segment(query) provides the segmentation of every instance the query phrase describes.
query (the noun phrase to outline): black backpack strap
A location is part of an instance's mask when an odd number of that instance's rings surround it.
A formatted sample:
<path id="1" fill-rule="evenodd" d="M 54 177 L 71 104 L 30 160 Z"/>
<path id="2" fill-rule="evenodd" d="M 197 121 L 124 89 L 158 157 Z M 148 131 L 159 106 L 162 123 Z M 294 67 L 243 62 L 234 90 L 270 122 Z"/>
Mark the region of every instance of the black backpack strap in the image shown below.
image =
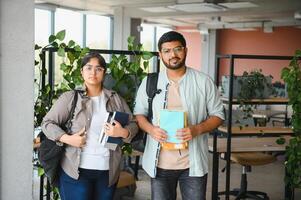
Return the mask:
<path id="1" fill-rule="evenodd" d="M 152 105 L 153 99 L 155 96 L 155 95 L 160 93 L 161 92 L 160 88 L 158 91 L 157 87 L 158 77 L 158 73 L 150 73 L 147 75 L 146 92 L 148 96 L 148 120 L 151 122 L 153 116 L 152 109 Z"/>
<path id="2" fill-rule="evenodd" d="M 65 128 L 68 130 L 64 130 L 68 132 L 67 133 L 70 131 L 72 124 L 72 120 L 74 116 L 74 113 L 78 98 L 78 94 L 79 92 L 78 90 L 74 90 L 74 96 L 72 102 L 71 110 L 70 110 L 67 122 L 65 124 Z"/>

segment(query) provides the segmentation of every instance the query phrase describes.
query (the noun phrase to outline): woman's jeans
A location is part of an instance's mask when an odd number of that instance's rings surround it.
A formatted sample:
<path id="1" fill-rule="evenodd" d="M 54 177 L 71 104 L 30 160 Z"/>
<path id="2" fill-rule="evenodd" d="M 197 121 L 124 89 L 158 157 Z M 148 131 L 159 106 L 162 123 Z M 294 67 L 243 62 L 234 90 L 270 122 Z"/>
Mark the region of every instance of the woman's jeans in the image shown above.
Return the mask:
<path id="1" fill-rule="evenodd" d="M 109 178 L 109 170 L 95 170 L 83 169 L 79 168 L 79 180 L 74 179 L 69 176 L 61 169 L 59 180 L 59 189 L 61 200 L 109 200 L 113 199 L 113 195 L 115 190 L 116 184 L 110 187 L 108 186 Z"/>
<path id="2" fill-rule="evenodd" d="M 183 200 L 206 200 L 206 196 L 207 174 L 202 177 L 189 177 L 189 169 L 177 170 L 168 170 L 157 168 L 157 173 L 156 178 L 151 178 L 151 190 L 152 200 L 176 200 L 177 193 L 176 189 L 177 187 L 177 183 L 179 182 L 181 194 Z"/>

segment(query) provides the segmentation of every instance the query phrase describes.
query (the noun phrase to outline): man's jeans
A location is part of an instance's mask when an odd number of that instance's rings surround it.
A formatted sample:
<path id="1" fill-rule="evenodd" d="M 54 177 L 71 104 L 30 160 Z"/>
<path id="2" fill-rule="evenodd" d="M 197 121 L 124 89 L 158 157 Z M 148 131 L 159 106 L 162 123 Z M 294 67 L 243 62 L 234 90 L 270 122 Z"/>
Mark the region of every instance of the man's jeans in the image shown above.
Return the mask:
<path id="1" fill-rule="evenodd" d="M 168 170 L 157 168 L 157 173 L 156 178 L 151 178 L 151 190 L 152 200 L 176 200 L 177 192 L 176 193 L 177 183 L 179 182 L 181 194 L 183 200 L 206 200 L 206 194 L 207 174 L 202 177 L 189 177 L 189 169 L 177 170 Z"/>

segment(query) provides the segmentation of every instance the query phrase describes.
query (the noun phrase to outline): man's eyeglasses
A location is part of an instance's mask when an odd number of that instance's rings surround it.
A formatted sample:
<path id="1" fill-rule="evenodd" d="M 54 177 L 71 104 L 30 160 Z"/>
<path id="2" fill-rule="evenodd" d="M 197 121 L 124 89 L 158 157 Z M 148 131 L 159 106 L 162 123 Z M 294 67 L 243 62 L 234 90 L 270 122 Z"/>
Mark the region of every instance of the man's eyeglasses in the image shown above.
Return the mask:
<path id="1" fill-rule="evenodd" d="M 161 52 L 166 55 L 168 55 L 173 51 L 174 54 L 180 54 L 184 52 L 184 48 L 186 47 L 181 46 L 177 46 L 179 47 L 176 47 L 172 49 L 162 48 Z"/>
<path id="2" fill-rule="evenodd" d="M 99 73 L 104 71 L 105 69 L 103 67 L 99 66 L 95 66 L 95 67 L 92 65 L 87 64 L 87 66 L 86 64 L 83 68 L 83 70 L 90 72 L 95 69 L 96 73 Z"/>

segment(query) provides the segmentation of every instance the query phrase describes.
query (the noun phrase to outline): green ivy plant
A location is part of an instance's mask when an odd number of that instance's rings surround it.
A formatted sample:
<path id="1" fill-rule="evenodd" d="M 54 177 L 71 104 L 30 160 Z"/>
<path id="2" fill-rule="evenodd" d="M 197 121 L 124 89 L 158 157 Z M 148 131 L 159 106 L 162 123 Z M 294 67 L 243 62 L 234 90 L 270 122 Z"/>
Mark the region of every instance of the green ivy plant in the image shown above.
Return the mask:
<path id="1" fill-rule="evenodd" d="M 133 109 L 133 106 L 136 92 L 143 78 L 147 75 L 147 71 L 149 67 L 149 63 L 150 59 L 154 56 L 151 52 L 144 51 L 142 44 L 135 44 L 135 37 L 131 36 L 127 38 L 128 46 L 128 51 L 130 51 L 134 54 L 132 56 L 122 55 L 112 55 L 112 59 L 108 66 L 109 70 L 109 73 L 112 77 L 114 81 L 114 85 L 113 85 L 112 89 L 116 91 L 124 98 L 131 109 Z"/>
<path id="2" fill-rule="evenodd" d="M 75 89 L 76 86 L 82 85 L 83 81 L 81 77 L 80 70 L 80 66 L 82 58 L 88 51 L 89 53 L 89 48 L 82 48 L 72 40 L 70 40 L 67 45 L 64 41 L 66 32 L 63 30 L 54 35 L 50 35 L 49 40 L 49 44 L 43 47 L 36 44 L 35 46 L 35 50 L 38 56 L 35 61 L 35 69 L 39 72 L 37 77 L 34 81 L 38 89 L 37 97 L 36 97 L 34 105 L 34 124 L 36 128 L 39 127 L 44 117 L 51 107 L 53 101 L 57 99 L 63 92 L 70 90 Z M 56 53 L 61 60 L 60 69 L 63 75 L 63 80 L 61 83 L 57 84 L 52 87 L 50 83 L 48 83 L 43 86 L 41 77 L 47 75 L 47 71 L 42 65 L 44 59 L 45 61 L 45 53 L 48 48 L 53 48 L 57 50 Z M 56 200 L 60 199 L 57 187 L 51 187 L 52 195 L 52 199 Z M 40 176 L 44 175 L 44 169 L 38 165 L 38 175 Z"/>
<path id="3" fill-rule="evenodd" d="M 81 61 L 83 56 L 90 51 L 89 48 L 82 48 L 71 39 L 67 44 L 63 42 L 66 33 L 64 29 L 55 35 L 50 35 L 49 40 L 49 44 L 43 47 L 35 45 L 35 50 L 38 51 L 38 59 L 35 60 L 35 68 L 39 73 L 39 77 L 35 79 L 35 83 L 39 89 L 37 96 L 35 100 L 34 109 L 35 120 L 34 122 L 36 128 L 41 124 L 43 118 L 46 114 L 50 108 L 54 100 L 58 98 L 59 95 L 66 91 L 74 89 L 83 83 L 80 72 L 80 67 Z M 57 49 L 56 53 L 61 59 L 60 69 L 63 73 L 63 81 L 52 88 L 49 83 L 42 87 L 41 77 L 47 75 L 47 70 L 43 68 L 42 64 L 42 60 L 46 58 L 44 52 L 49 48 L 53 48 Z"/>
<path id="4" fill-rule="evenodd" d="M 292 117 L 292 127 L 294 134 L 294 138 L 290 139 L 289 144 L 286 148 L 286 153 L 285 153 L 287 160 L 285 163 L 285 165 L 287 172 L 285 179 L 286 184 L 293 188 L 301 188 L 301 167 L 300 169 L 301 163 L 301 70 L 300 68 L 301 50 L 297 50 L 294 57 L 291 61 L 287 67 L 283 68 L 281 73 L 281 77 L 287 85 L 287 89 L 289 101 L 289 105 L 291 105 L 293 110 Z"/>
<path id="5" fill-rule="evenodd" d="M 239 83 L 241 87 L 240 91 L 238 95 L 239 107 L 243 112 L 243 119 L 247 119 L 252 117 L 253 111 L 253 110 L 257 108 L 257 105 L 253 104 L 249 104 L 250 101 L 255 98 L 258 99 L 264 99 L 264 95 L 265 87 L 267 87 L 268 91 L 272 91 L 273 90 L 272 85 L 268 80 L 266 76 L 262 74 L 262 70 L 260 69 L 256 69 L 250 72 L 244 71 L 242 77 L 238 82 Z M 270 76 L 268 76 L 272 79 L 274 77 Z M 241 123 L 238 120 L 237 123 Z M 242 128 L 242 126 L 239 127 Z"/>
<path id="6" fill-rule="evenodd" d="M 113 83 L 112 89 L 119 93 L 125 100 L 129 106 L 132 111 L 133 109 L 134 103 L 137 90 L 142 80 L 147 74 L 149 66 L 150 59 L 154 56 L 151 52 L 145 51 L 142 44 L 135 44 L 135 39 L 132 35 L 127 39 L 128 45 L 128 51 L 132 52 L 133 55 L 129 56 L 125 55 L 117 55 L 113 54 L 111 61 L 108 65 L 109 73 L 107 76 L 111 76 L 112 78 L 111 84 Z M 123 153 L 128 154 L 132 154 L 132 148 L 131 144 L 123 144 L 122 149 Z"/>

